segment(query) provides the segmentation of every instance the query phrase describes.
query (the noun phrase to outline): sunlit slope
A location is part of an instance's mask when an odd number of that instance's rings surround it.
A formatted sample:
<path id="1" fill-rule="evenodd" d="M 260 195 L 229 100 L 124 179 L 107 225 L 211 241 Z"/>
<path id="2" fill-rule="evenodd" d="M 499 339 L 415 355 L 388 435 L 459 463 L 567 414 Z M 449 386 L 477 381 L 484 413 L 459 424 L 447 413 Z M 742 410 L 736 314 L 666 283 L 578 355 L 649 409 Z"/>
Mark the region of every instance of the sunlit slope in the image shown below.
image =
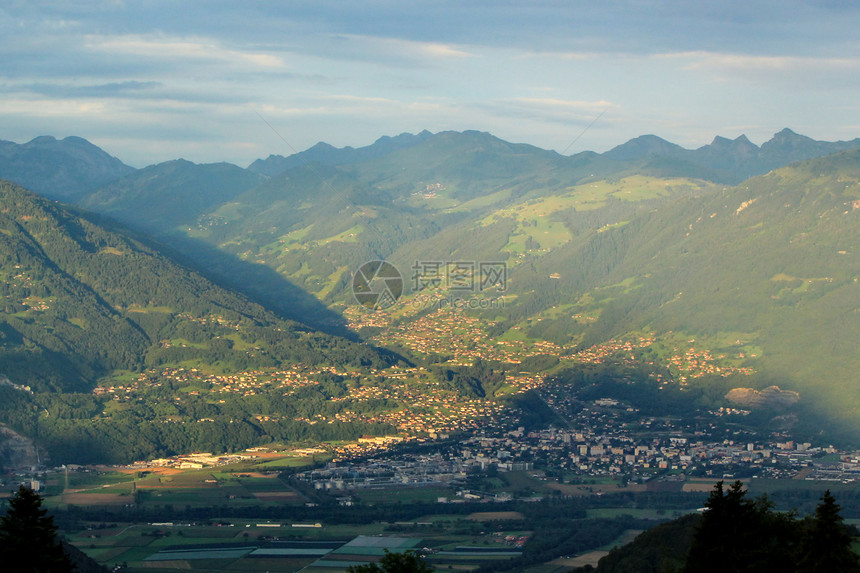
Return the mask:
<path id="1" fill-rule="evenodd" d="M 632 175 L 634 167 L 587 152 L 570 158 L 527 145 L 509 143 L 482 132 L 444 132 L 415 145 L 369 161 L 337 167 L 310 164 L 287 171 L 209 211 L 188 234 L 243 261 L 264 264 L 328 304 L 351 301 L 348 289 L 351 272 L 367 260 L 388 259 L 407 266 L 416 260 L 446 260 L 458 256 L 483 257 L 518 264 L 525 257 L 540 256 L 564 244 L 577 234 L 624 221 L 647 205 L 658 204 L 671 197 L 707 192 L 710 187 L 700 180 L 670 175 Z M 608 180 L 602 175 L 617 173 Z"/>
<path id="2" fill-rule="evenodd" d="M 178 227 L 192 227 L 198 224 L 200 215 L 264 181 L 263 176 L 227 163 L 197 164 L 183 160 L 174 160 L 140 169 L 83 198 L 78 205 L 88 210 L 103 213 L 131 225 L 162 233 L 174 231 Z"/>
<path id="3" fill-rule="evenodd" d="M 569 315 L 543 320 L 539 330 L 556 336 L 577 335 L 584 345 L 636 330 L 671 331 L 717 336 L 723 333 L 745 333 L 760 351 L 753 362 L 757 380 L 799 389 L 804 397 L 831 409 L 845 421 L 858 414 L 860 403 L 860 355 L 855 344 L 860 334 L 860 233 L 860 152 L 852 151 L 784 168 L 735 186 L 696 198 L 680 200 L 631 219 L 627 224 L 591 235 L 587 241 L 566 245 L 533 262 L 533 271 L 513 274 L 512 287 L 522 304 L 513 303 L 507 312 L 512 324 L 551 306 L 570 304 Z M 588 325 L 574 319 L 573 315 L 595 317 Z"/>
<path id="4" fill-rule="evenodd" d="M 348 361 L 369 351 L 360 345 L 338 357 L 314 349 L 320 345 L 335 349 L 340 343 L 337 339 L 309 333 L 300 325 L 281 319 L 243 297 L 219 287 L 147 245 L 116 232 L 109 231 L 81 215 L 36 196 L 14 184 L 0 183 L 0 271 L 4 296 L 0 324 L 0 372 L 19 385 L 28 385 L 38 390 L 57 389 L 66 390 L 91 388 L 98 378 L 119 370 L 136 370 L 164 364 L 205 364 L 227 370 L 258 366 L 272 366 L 298 359 L 310 363 Z"/>

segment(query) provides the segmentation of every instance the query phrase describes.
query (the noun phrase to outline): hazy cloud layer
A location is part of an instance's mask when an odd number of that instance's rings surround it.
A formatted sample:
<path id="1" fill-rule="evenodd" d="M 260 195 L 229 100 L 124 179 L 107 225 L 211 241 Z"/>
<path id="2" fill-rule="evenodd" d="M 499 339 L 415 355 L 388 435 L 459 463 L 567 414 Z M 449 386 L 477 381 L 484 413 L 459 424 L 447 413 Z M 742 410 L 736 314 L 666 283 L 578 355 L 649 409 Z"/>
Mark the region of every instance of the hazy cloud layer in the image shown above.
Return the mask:
<path id="1" fill-rule="evenodd" d="M 0 9 L 0 139 L 24 141 L 41 134 L 83 136 L 137 167 L 180 156 L 199 162 L 225 160 L 243 164 L 272 153 L 291 152 L 256 114 L 264 116 L 294 148 L 303 149 L 321 140 L 337 145 L 366 145 L 381 135 L 420 130 L 479 129 L 505 138 L 563 151 L 597 116 L 601 117 L 568 152 L 590 149 L 601 151 L 642 133 L 653 133 L 691 147 L 707 143 L 716 133 L 732 138 L 743 132 L 758 143 L 785 126 L 823 140 L 857 137 L 860 42 L 857 38 L 860 10 L 851 2 L 760 1 L 754 2 L 535 1 L 414 2 L 321 0 L 245 4 L 218 0 L 205 2 L 6 2 Z"/>

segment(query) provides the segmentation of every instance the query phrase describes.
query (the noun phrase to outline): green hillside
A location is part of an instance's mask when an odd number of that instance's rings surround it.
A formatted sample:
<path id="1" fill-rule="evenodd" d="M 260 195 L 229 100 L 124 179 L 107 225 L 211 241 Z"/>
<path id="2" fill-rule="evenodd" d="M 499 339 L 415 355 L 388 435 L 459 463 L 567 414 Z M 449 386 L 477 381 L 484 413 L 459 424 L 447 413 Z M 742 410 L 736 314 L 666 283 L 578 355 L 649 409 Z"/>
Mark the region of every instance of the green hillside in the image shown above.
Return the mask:
<path id="1" fill-rule="evenodd" d="M 7 183 L 2 186 L 2 231 L 6 300 L 3 320 L 12 337 L 18 331 L 20 338 L 34 339 L 38 346 L 24 348 L 37 355 L 46 352 L 71 350 L 93 363 L 94 359 L 106 371 L 164 362 L 167 355 L 174 361 L 201 359 L 209 361 L 221 352 L 221 361 L 244 360 L 245 352 L 213 350 L 214 335 L 241 336 L 248 345 L 260 344 L 258 328 L 279 331 L 277 343 L 299 352 L 306 345 L 297 341 L 306 336 L 304 326 L 284 321 L 238 294 L 221 289 L 196 273 L 171 261 L 154 249 L 118 233 L 111 232 L 74 213 Z M 161 342 L 178 336 L 206 342 L 165 353 Z M 44 341 L 28 335 L 37 324 L 46 335 Z M 23 383 L 40 384 L 41 379 L 18 378 Z M 63 373 L 55 373 L 58 388 L 63 388 Z M 6 347 L 21 352 L 20 344 Z M 320 353 L 314 359 L 329 360 Z"/>
<path id="2" fill-rule="evenodd" d="M 79 204 L 82 208 L 103 213 L 129 224 L 135 224 L 150 231 L 160 232 L 171 231 L 178 225 L 196 223 L 200 215 L 213 207 L 230 200 L 240 193 L 261 183 L 266 178 L 228 163 L 199 165 L 183 160 L 174 160 L 141 169 L 85 197 Z"/>
<path id="3" fill-rule="evenodd" d="M 421 145 L 389 155 L 385 163 L 350 166 L 349 171 L 304 171 L 305 180 L 286 191 L 284 180 L 268 182 L 269 196 L 254 188 L 229 210 L 246 213 L 212 233 L 220 245 L 248 259 L 267 263 L 329 304 L 352 303 L 348 291 L 348 273 L 366 260 L 385 257 L 407 276 L 414 261 L 504 261 L 510 277 L 503 308 L 474 311 L 490 324 L 489 336 L 525 335 L 529 339 L 581 350 L 616 339 L 654 333 L 656 341 L 646 354 L 673 372 L 673 381 L 683 387 L 708 383 L 725 394 L 734 388 L 778 386 L 798 393 L 807 417 L 781 419 L 788 426 L 829 419 L 850 430 L 860 410 L 860 387 L 855 379 L 860 359 L 852 345 L 860 324 L 854 320 L 858 271 L 855 199 L 859 199 L 856 150 L 781 169 L 731 188 L 682 177 L 617 174 L 600 179 L 588 177 L 549 189 L 538 180 L 518 183 L 516 178 L 480 179 L 475 159 L 462 161 L 472 171 L 458 179 L 457 161 L 466 151 L 455 147 L 450 176 L 441 171 L 442 159 L 419 161 Z M 513 165 L 527 157 L 546 170 L 551 159 L 530 149 L 497 144 Z M 255 196 L 259 204 L 274 205 L 278 190 L 303 208 L 291 217 L 273 207 L 251 218 Z M 262 226 L 281 234 L 277 221 L 293 221 L 284 234 L 259 247 Z M 404 310 L 396 315 L 407 324 L 422 317 Z M 485 194 L 476 196 L 477 180 L 485 184 Z M 485 146 L 496 149 L 494 140 L 488 137 Z M 399 170 L 387 161 L 401 160 Z M 439 173 L 436 184 L 427 174 Z"/>
<path id="4" fill-rule="evenodd" d="M 23 144 L 0 140 L 0 179 L 10 180 L 51 198 L 69 202 L 73 202 L 135 170 L 81 137 L 67 137 L 61 140 L 48 136 L 41 136 Z"/>
<path id="5" fill-rule="evenodd" d="M 559 360 L 578 362 L 594 348 L 614 348 L 621 340 L 651 341 L 623 360 L 641 367 L 641 378 L 687 389 L 698 384 L 708 388 L 708 406 L 733 405 L 743 408 L 796 400 L 799 392 L 800 411 L 773 411 L 775 427 L 813 427 L 823 420 L 852 430 L 860 407 L 855 313 L 857 266 L 857 151 L 848 151 L 775 170 L 732 187 L 722 183 L 742 172 L 762 172 L 762 167 L 854 146 L 856 142 L 819 143 L 785 130 L 759 148 L 742 137 L 688 151 L 653 137 L 638 138 L 606 154 L 582 153 L 569 157 L 476 132 L 443 132 L 383 154 L 336 165 L 305 163 L 240 192 L 238 184 L 188 210 L 177 209 L 169 225 L 160 225 L 159 189 L 177 189 L 167 177 L 153 189 L 142 182 L 135 192 L 140 201 L 128 223 L 160 230 L 160 238 L 207 270 L 287 316 L 333 331 L 345 325 L 374 341 L 457 367 L 489 356 L 509 363 L 517 357 L 474 341 L 515 345 L 532 358 L 541 350 Z M 507 273 L 506 290 L 478 294 L 493 303 L 462 311 L 481 324 L 445 346 L 426 341 L 444 331 L 426 301 L 447 301 L 444 289 L 413 293 L 415 261 L 444 264 L 452 261 L 504 263 Z M 350 292 L 352 274 L 364 261 L 386 259 L 401 270 L 407 287 L 404 299 L 385 316 L 362 316 Z M 93 200 L 90 207 L 105 210 L 105 205 Z M 770 385 L 783 389 L 756 394 Z M 460 343 L 470 351 L 457 354 Z"/>
<path id="6" fill-rule="evenodd" d="M 294 420 L 321 412 L 319 403 L 344 387 L 339 372 L 385 368 L 389 363 L 369 347 L 311 331 L 296 323 L 286 321 L 237 294 L 221 288 L 142 243 L 115 232 L 108 231 L 80 215 L 4 181 L 0 186 L 0 271 L 3 277 L 3 311 L 0 315 L 0 421 L 40 441 L 40 445 L 65 459 L 124 460 L 130 457 L 204 448 L 222 450 L 273 439 L 293 439 L 315 435 L 352 436 L 374 431 L 372 424 L 335 425 L 318 431 Z M 274 411 L 279 413 L 271 428 L 263 428 L 249 421 Z M 198 421 L 207 420 L 214 425 L 204 432 Z M 205 394 L 212 392 L 224 394 L 216 401 Z M 297 392 L 303 399 L 286 399 Z M 230 386 L 248 387 L 239 393 Z"/>
<path id="7" fill-rule="evenodd" d="M 272 174 L 273 178 L 253 187 L 255 173 L 224 164 L 203 166 L 177 161 L 147 168 L 84 198 L 79 205 L 117 218 L 137 228 L 153 231 L 234 287 L 251 292 L 258 300 L 292 317 L 326 329 L 338 321 L 314 308 L 310 301 L 286 310 L 275 293 L 279 276 L 329 305 L 350 300 L 348 289 L 350 272 L 369 259 L 390 258 L 409 265 L 418 257 L 444 260 L 479 244 L 482 248 L 476 255 L 522 262 L 527 256 L 543 254 L 588 231 L 626 222 L 632 214 L 674 197 L 709 192 L 703 181 L 736 180 L 733 169 L 761 171 L 763 165 L 779 165 L 780 157 L 791 159 L 851 146 L 857 142 L 819 143 L 784 129 L 760 149 L 742 138 L 730 144 L 717 137 L 714 144 L 691 152 L 652 136 L 638 138 L 604 154 L 585 152 L 569 157 L 528 145 L 509 143 L 484 132 L 468 131 L 384 138 L 368 148 L 339 150 L 322 144 L 295 156 L 257 162 L 258 171 Z M 267 277 L 260 267 L 276 271 Z M 251 280 L 235 280 L 252 272 Z"/>
<path id="8" fill-rule="evenodd" d="M 677 194 L 703 192 L 703 182 L 672 175 L 672 167 L 659 168 L 660 176 L 624 176 L 637 171 L 633 164 L 615 162 L 587 152 L 570 158 L 527 145 L 508 143 L 483 132 L 443 132 L 417 144 L 368 161 L 336 167 L 310 164 L 284 172 L 197 217 L 184 237 L 172 235 L 175 246 L 228 276 L 237 274 L 232 266 L 242 262 L 263 264 L 327 304 L 350 302 L 349 283 L 352 271 L 366 261 L 385 257 L 409 265 L 419 256 L 445 260 L 457 254 L 459 245 L 494 245 L 481 253 L 494 259 L 547 251 L 566 242 L 570 236 L 561 221 L 561 210 L 595 211 L 611 202 L 610 211 L 631 215 L 645 203 L 659 202 Z M 594 191 L 584 182 L 598 183 L 600 174 L 616 173 L 621 183 L 600 183 L 601 190 Z M 267 281 L 249 281 L 246 286 L 265 298 Z M 216 266 L 209 255 L 227 252 L 237 258 Z M 152 217 L 151 210 L 137 211 L 144 220 Z M 203 244 L 218 250 L 203 253 Z M 474 233 L 487 237 L 481 240 L 471 240 Z M 101 209 L 95 201 L 87 205 Z"/>
<path id="9" fill-rule="evenodd" d="M 851 425 L 860 412 L 859 355 L 853 342 L 860 336 L 860 320 L 857 315 L 860 238 L 857 233 L 860 192 L 860 152 L 852 151 L 784 168 L 702 197 L 679 200 L 647 214 L 634 217 L 627 224 L 596 233 L 583 242 L 571 242 L 534 262 L 533 272 L 513 274 L 513 290 L 523 302 L 506 309 L 512 325 L 546 308 L 573 303 L 566 316 L 548 317 L 540 325 L 541 332 L 551 332 L 586 345 L 635 331 L 677 332 L 716 354 L 732 354 L 756 373 L 745 382 L 756 386 L 773 384 L 800 391 L 802 400 Z M 598 317 L 585 327 L 570 317 L 575 315 Z M 545 280 L 553 272 L 558 279 Z"/>

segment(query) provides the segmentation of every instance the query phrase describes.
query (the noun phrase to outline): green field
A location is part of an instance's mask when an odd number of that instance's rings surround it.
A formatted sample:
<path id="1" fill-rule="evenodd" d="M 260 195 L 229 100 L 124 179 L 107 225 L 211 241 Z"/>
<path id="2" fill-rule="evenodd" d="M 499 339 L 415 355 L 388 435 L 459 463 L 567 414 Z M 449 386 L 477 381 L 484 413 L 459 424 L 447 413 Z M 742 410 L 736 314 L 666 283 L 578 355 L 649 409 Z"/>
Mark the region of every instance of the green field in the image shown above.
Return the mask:
<path id="1" fill-rule="evenodd" d="M 375 490 L 357 490 L 355 496 L 363 503 L 407 503 L 419 501 L 422 502 L 436 502 L 439 497 L 451 497 L 454 493 L 453 489 L 433 487 L 434 488 L 390 488 Z"/>
<path id="2" fill-rule="evenodd" d="M 290 504 L 303 504 L 307 498 L 277 476 L 248 465 L 185 471 L 168 475 L 153 473 L 70 473 L 68 482 L 87 487 L 74 492 L 81 496 L 114 496 L 129 501 L 137 499 L 139 508 L 181 512 L 203 507 L 278 509 L 279 518 L 215 518 L 193 523 L 181 520 L 160 524 L 122 522 L 120 506 L 110 509 L 118 522 L 107 525 L 103 521 L 66 533 L 70 541 L 98 561 L 109 566 L 126 563 L 130 572 L 150 571 L 155 567 L 162 571 L 290 571 L 335 570 L 310 567 L 318 557 L 280 556 L 250 557 L 251 550 L 282 547 L 273 540 L 296 542 L 345 542 L 359 537 L 398 536 L 418 539 L 421 546 L 436 550 L 427 559 L 438 570 L 472 570 L 480 564 L 511 558 L 507 555 L 479 553 L 494 549 L 508 553 L 516 550 L 509 540 L 535 536 L 535 531 L 522 530 L 525 513 L 541 504 L 521 504 L 515 512 L 508 505 L 476 504 L 464 512 L 445 513 L 456 505 L 437 504 L 438 512 L 399 520 L 368 521 L 360 524 L 331 524 L 311 518 L 291 519 Z M 629 497 L 619 496 L 614 506 L 611 495 L 577 497 L 587 510 L 581 518 L 601 522 L 630 519 L 645 527 L 694 511 L 692 505 L 685 509 L 660 507 L 661 494 L 651 492 L 632 507 Z M 389 504 L 393 509 L 415 503 L 433 503 L 440 497 L 458 499 L 452 489 L 439 487 L 402 487 L 376 490 L 352 490 L 347 492 L 360 508 Z M 550 499 L 552 480 L 542 479 L 542 472 L 518 471 L 481 478 L 486 490 L 533 492 Z M 751 492 L 810 494 L 813 501 L 826 487 L 852 495 L 856 488 L 798 480 L 751 480 Z M 605 551 L 631 540 L 640 530 L 631 528 L 616 538 L 581 552 Z M 531 572 L 563 570 L 565 559 L 528 567 Z M 587 485 L 610 491 L 618 483 L 612 480 L 594 478 Z M 316 502 L 331 502 L 345 492 L 308 494 Z M 292 527 L 294 523 L 312 524 L 320 521 L 320 527 Z M 341 550 L 338 558 L 349 557 Z"/>

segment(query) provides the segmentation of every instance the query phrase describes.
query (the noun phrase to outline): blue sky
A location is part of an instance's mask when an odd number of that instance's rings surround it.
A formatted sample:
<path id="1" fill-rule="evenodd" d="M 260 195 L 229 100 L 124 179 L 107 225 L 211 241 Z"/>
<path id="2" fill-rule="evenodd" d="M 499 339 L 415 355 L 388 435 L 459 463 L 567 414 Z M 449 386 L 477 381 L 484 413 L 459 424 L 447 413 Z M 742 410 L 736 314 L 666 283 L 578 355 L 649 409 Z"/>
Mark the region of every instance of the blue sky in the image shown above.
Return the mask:
<path id="1" fill-rule="evenodd" d="M 820 140 L 852 139 L 860 135 L 860 8 L 853 2 L 801 2 L 793 0 L 750 2 L 628 1 L 367 1 L 331 0 L 259 2 L 105 1 L 75 2 L 6 0 L 0 7 L 0 139 L 23 142 L 39 135 L 82 136 L 136 167 L 180 157 L 199 162 L 229 161 L 243 166 L 270 153 L 288 155 L 323 140 L 337 146 L 370 144 L 380 136 L 407 132 L 475 129 L 569 154 L 584 150 L 604 151 L 635 136 L 652 133 L 692 149 L 710 142 L 715 135 L 733 138 L 743 133 L 759 145 L 785 126 Z M 290 145 L 272 132 L 262 115 Z"/>

